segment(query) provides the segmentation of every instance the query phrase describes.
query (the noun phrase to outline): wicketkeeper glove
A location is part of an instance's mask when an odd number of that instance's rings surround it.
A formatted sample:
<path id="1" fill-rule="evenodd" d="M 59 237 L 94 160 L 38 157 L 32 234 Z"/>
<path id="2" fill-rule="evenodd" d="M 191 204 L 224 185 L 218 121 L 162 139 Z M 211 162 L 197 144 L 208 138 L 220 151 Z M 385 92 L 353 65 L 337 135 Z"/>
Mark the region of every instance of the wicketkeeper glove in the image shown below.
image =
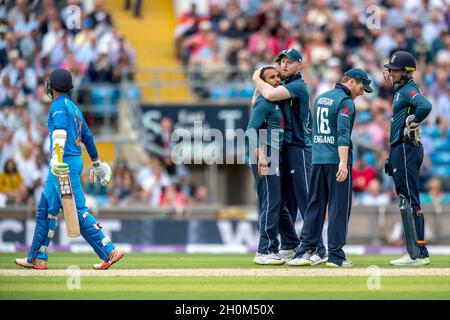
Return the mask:
<path id="1" fill-rule="evenodd" d="M 416 144 L 420 143 L 422 129 L 421 128 L 420 123 L 413 123 L 414 115 L 411 115 L 406 118 L 406 126 L 403 133 L 404 137 L 405 137 L 412 142 Z"/>
<path id="2" fill-rule="evenodd" d="M 105 187 L 109 185 L 112 179 L 112 171 L 110 167 L 107 163 L 103 163 L 99 161 L 101 160 L 97 160 L 93 162 L 92 163 L 92 167 L 90 171 L 90 181 L 91 183 L 100 182 L 101 185 Z"/>
<path id="3" fill-rule="evenodd" d="M 51 159 L 50 165 L 52 174 L 56 176 L 64 176 L 69 174 L 69 168 L 68 164 L 59 162 L 58 161 L 57 159 Z"/>

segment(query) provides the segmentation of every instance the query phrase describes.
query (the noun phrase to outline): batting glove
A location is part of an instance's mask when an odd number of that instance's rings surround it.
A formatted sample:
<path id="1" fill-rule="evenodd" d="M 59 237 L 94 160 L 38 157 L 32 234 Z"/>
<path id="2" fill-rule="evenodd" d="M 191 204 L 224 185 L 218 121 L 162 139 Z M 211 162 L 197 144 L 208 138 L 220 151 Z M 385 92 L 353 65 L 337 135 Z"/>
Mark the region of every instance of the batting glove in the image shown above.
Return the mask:
<path id="1" fill-rule="evenodd" d="M 69 168 L 68 164 L 59 162 L 55 159 L 51 159 L 50 165 L 52 174 L 56 176 L 65 176 L 69 174 Z"/>
<path id="2" fill-rule="evenodd" d="M 90 171 L 90 181 L 91 183 L 100 182 L 101 185 L 105 187 L 109 185 L 112 179 L 112 171 L 110 167 L 107 163 L 103 163 L 98 160 L 93 162 L 92 163 L 92 167 Z"/>

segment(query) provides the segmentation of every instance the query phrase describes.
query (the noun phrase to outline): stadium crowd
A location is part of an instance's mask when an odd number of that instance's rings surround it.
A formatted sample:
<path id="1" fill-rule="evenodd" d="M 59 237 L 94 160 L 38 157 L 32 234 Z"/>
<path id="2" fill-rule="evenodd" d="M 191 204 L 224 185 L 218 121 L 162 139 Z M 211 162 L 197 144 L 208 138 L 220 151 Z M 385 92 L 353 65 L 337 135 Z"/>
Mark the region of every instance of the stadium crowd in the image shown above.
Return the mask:
<path id="1" fill-rule="evenodd" d="M 304 55 L 303 76 L 310 90 L 311 99 L 332 87 L 350 67 L 359 67 L 369 71 L 376 92 L 357 100 L 357 118 L 353 137 L 356 147 L 353 175 L 354 179 L 355 203 L 365 205 L 382 205 L 390 203 L 395 199 L 392 180 L 381 172 L 387 155 L 392 94 L 382 75 L 382 66 L 391 52 L 403 48 L 413 53 L 418 60 L 418 70 L 415 76 L 424 93 L 433 102 L 433 111 L 423 128 L 423 143 L 425 151 L 421 188 L 423 204 L 450 203 L 450 51 L 450 3 L 441 0 L 379 1 L 320 0 L 314 1 L 282 0 L 210 0 L 208 13 L 200 15 L 195 5 L 180 15 L 175 34 L 175 45 L 178 58 L 193 71 L 193 90 L 202 98 L 251 98 L 254 86 L 246 86 L 254 69 L 272 62 L 280 49 L 295 47 Z M 46 95 L 44 82 L 53 67 L 69 68 L 73 75 L 77 102 L 83 105 L 98 102 L 101 106 L 103 99 L 82 88 L 96 84 L 106 87 L 134 78 L 135 52 L 114 26 L 114 22 L 101 0 L 93 1 L 93 12 L 85 11 L 80 0 L 46 0 L 36 1 L 19 0 L 0 3 L 0 207 L 12 204 L 33 204 L 40 192 L 48 171 L 49 141 L 45 124 L 50 101 Z M 114 165 L 114 183 L 109 190 L 92 185 L 85 179 L 87 194 L 95 195 L 101 205 L 120 205 L 141 204 L 155 206 L 211 203 L 206 186 L 193 186 L 188 168 L 173 166 L 169 159 L 150 156 L 148 166 L 141 170 L 133 170 L 129 163 L 121 160 Z M 68 29 L 69 5 L 81 5 L 80 29 Z M 166 134 L 161 135 L 159 142 L 163 148 L 171 148 L 165 139 L 172 126 L 167 119 L 160 124 L 167 127 Z M 223 86 L 223 81 L 237 85 L 229 89 Z M 365 10 L 375 4 L 375 12 Z M 380 21 L 373 20 L 378 12 Z"/>
<path id="2" fill-rule="evenodd" d="M 315 1 L 293 0 L 236 0 L 220 1 L 208 0 L 208 12 L 200 13 L 195 3 L 185 12 L 180 15 L 175 35 L 178 58 L 188 67 L 193 78 L 202 82 L 211 83 L 217 78 L 238 84 L 242 90 L 228 89 L 218 86 L 193 86 L 199 97 L 222 98 L 251 98 L 254 86 L 250 81 L 252 71 L 261 66 L 273 63 L 275 55 L 282 49 L 295 48 L 303 54 L 302 75 L 308 85 L 312 103 L 317 95 L 332 88 L 341 78 L 344 72 L 352 67 L 358 67 L 368 71 L 376 92 L 356 99 L 357 115 L 353 136 L 356 147 L 353 173 L 354 179 L 355 203 L 366 205 L 381 205 L 391 203 L 395 198 L 392 179 L 383 174 L 384 162 L 388 155 L 392 91 L 383 78 L 383 66 L 393 51 L 404 50 L 411 51 L 419 62 L 415 78 L 423 92 L 433 103 L 433 111 L 423 128 L 423 143 L 426 155 L 423 167 L 421 189 L 423 193 L 423 203 L 450 203 L 450 132 L 448 123 L 450 119 L 450 2 L 438 0 L 387 0 L 379 1 L 319 0 Z M 233 70 L 228 73 L 217 73 L 224 69 Z M 245 89 L 244 81 L 250 85 Z"/>

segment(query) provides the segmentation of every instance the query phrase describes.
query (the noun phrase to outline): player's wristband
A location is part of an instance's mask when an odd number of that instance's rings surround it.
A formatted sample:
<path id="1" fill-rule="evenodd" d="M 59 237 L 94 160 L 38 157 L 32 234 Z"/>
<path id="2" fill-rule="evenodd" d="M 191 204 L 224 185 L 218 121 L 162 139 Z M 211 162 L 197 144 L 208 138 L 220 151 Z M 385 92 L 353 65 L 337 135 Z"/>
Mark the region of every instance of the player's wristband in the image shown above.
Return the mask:
<path id="1" fill-rule="evenodd" d="M 97 159 L 97 160 L 91 162 L 93 163 L 91 163 L 93 167 L 99 167 L 101 163 L 100 160 L 101 159 Z"/>

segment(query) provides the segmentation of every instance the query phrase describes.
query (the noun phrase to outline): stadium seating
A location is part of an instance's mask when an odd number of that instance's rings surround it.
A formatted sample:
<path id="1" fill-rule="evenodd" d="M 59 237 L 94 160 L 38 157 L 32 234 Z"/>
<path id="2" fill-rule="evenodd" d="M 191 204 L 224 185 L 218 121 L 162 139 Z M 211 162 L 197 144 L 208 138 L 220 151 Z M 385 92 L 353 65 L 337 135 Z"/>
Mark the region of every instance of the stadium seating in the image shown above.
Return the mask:
<path id="1" fill-rule="evenodd" d="M 446 152 L 445 151 L 439 152 L 432 153 L 430 157 L 433 164 L 434 165 L 447 165 L 447 167 L 450 163 L 450 150 Z"/>

